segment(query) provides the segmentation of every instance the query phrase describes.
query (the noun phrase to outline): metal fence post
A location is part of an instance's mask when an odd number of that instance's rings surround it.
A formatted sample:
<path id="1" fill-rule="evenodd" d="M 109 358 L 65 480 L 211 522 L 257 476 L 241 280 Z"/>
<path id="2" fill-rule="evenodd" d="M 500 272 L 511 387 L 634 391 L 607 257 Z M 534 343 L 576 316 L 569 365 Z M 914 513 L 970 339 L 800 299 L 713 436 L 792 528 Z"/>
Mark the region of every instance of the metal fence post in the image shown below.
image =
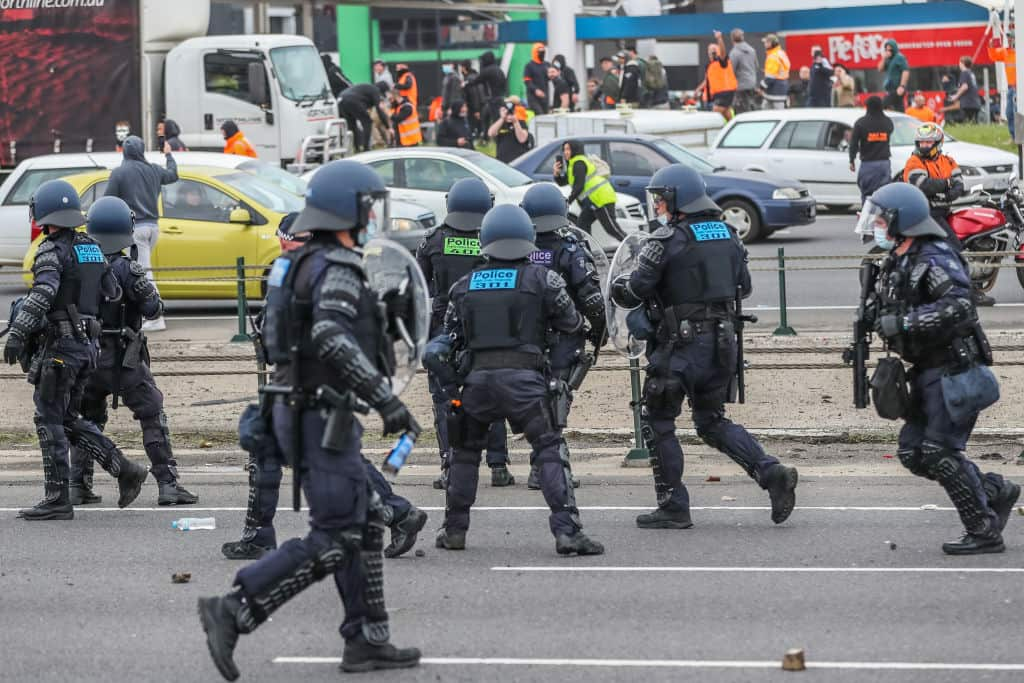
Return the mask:
<path id="1" fill-rule="evenodd" d="M 778 253 L 779 304 L 780 320 L 779 325 L 772 334 L 776 336 L 796 336 L 795 330 L 788 325 L 786 285 L 785 260 L 784 247 L 778 247 Z"/>
<path id="2" fill-rule="evenodd" d="M 237 292 L 237 306 L 238 332 L 229 340 L 233 343 L 251 341 L 247 331 L 247 322 L 246 318 L 248 310 L 246 293 L 245 266 L 245 262 L 244 257 L 237 257 L 236 262 Z"/>
<path id="3" fill-rule="evenodd" d="M 632 399 L 631 403 L 633 415 L 635 447 L 629 450 L 624 459 L 623 467 L 644 467 L 649 466 L 650 452 L 644 445 L 641 430 L 641 387 L 639 375 L 640 367 L 638 359 L 629 359 L 629 368 Z"/>

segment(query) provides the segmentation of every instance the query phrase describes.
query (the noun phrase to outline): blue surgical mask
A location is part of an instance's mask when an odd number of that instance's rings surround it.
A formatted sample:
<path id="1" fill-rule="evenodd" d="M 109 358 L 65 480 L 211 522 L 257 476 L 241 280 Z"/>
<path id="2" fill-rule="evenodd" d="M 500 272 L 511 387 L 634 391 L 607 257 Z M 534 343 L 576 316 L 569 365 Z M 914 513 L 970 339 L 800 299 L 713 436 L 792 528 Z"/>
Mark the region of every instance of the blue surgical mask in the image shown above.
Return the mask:
<path id="1" fill-rule="evenodd" d="M 453 72 L 453 68 L 449 65 L 443 65 L 442 68 L 442 72 L 446 74 L 449 74 Z"/>
<path id="2" fill-rule="evenodd" d="M 662 214 L 655 217 L 658 223 L 663 226 L 668 226 L 668 214 Z"/>
<path id="3" fill-rule="evenodd" d="M 895 246 L 895 242 L 889 238 L 886 228 L 876 227 L 874 230 L 874 241 L 878 247 L 886 251 L 891 251 Z"/>

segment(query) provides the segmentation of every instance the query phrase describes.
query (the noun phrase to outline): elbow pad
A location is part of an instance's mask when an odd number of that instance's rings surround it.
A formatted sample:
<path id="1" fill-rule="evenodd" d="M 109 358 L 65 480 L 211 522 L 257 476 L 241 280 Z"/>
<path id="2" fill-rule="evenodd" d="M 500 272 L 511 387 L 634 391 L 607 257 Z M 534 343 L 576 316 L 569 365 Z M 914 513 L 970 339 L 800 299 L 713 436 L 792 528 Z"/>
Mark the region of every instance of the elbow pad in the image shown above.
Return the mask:
<path id="1" fill-rule="evenodd" d="M 358 345 L 342 327 L 333 321 L 326 320 L 314 323 L 312 330 L 312 338 L 320 359 L 328 363 L 341 374 L 342 378 L 358 397 L 374 407 L 382 404 L 393 396 L 388 382 L 377 370 Z"/>

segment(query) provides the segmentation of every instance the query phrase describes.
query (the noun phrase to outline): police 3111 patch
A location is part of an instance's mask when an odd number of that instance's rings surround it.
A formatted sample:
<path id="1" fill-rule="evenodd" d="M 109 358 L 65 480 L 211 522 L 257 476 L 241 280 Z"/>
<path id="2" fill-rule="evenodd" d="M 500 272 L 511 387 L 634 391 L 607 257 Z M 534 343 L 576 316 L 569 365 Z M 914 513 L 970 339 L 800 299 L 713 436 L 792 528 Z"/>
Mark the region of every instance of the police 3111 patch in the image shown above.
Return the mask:
<path id="1" fill-rule="evenodd" d="M 99 246 L 95 244 L 79 244 L 74 246 L 76 257 L 78 263 L 104 263 L 105 259 Z"/>
<path id="2" fill-rule="evenodd" d="M 725 223 L 718 221 L 693 223 L 689 227 L 693 234 L 696 240 L 701 242 L 706 241 L 729 240 L 731 237 L 729 229 Z"/>
<path id="3" fill-rule="evenodd" d="M 503 290 L 515 289 L 518 272 L 516 269 L 492 269 L 473 272 L 470 279 L 469 291 Z"/>

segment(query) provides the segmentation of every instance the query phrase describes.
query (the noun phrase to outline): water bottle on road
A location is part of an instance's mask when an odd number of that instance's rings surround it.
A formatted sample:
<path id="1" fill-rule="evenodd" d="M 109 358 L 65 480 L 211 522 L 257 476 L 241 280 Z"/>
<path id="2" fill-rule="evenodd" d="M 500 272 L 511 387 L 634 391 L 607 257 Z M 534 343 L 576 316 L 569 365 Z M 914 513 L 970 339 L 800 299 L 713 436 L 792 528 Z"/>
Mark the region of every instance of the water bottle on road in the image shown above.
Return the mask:
<path id="1" fill-rule="evenodd" d="M 216 529 L 215 518 L 182 518 L 171 522 L 171 527 L 180 531 L 201 530 L 212 530 Z"/>

